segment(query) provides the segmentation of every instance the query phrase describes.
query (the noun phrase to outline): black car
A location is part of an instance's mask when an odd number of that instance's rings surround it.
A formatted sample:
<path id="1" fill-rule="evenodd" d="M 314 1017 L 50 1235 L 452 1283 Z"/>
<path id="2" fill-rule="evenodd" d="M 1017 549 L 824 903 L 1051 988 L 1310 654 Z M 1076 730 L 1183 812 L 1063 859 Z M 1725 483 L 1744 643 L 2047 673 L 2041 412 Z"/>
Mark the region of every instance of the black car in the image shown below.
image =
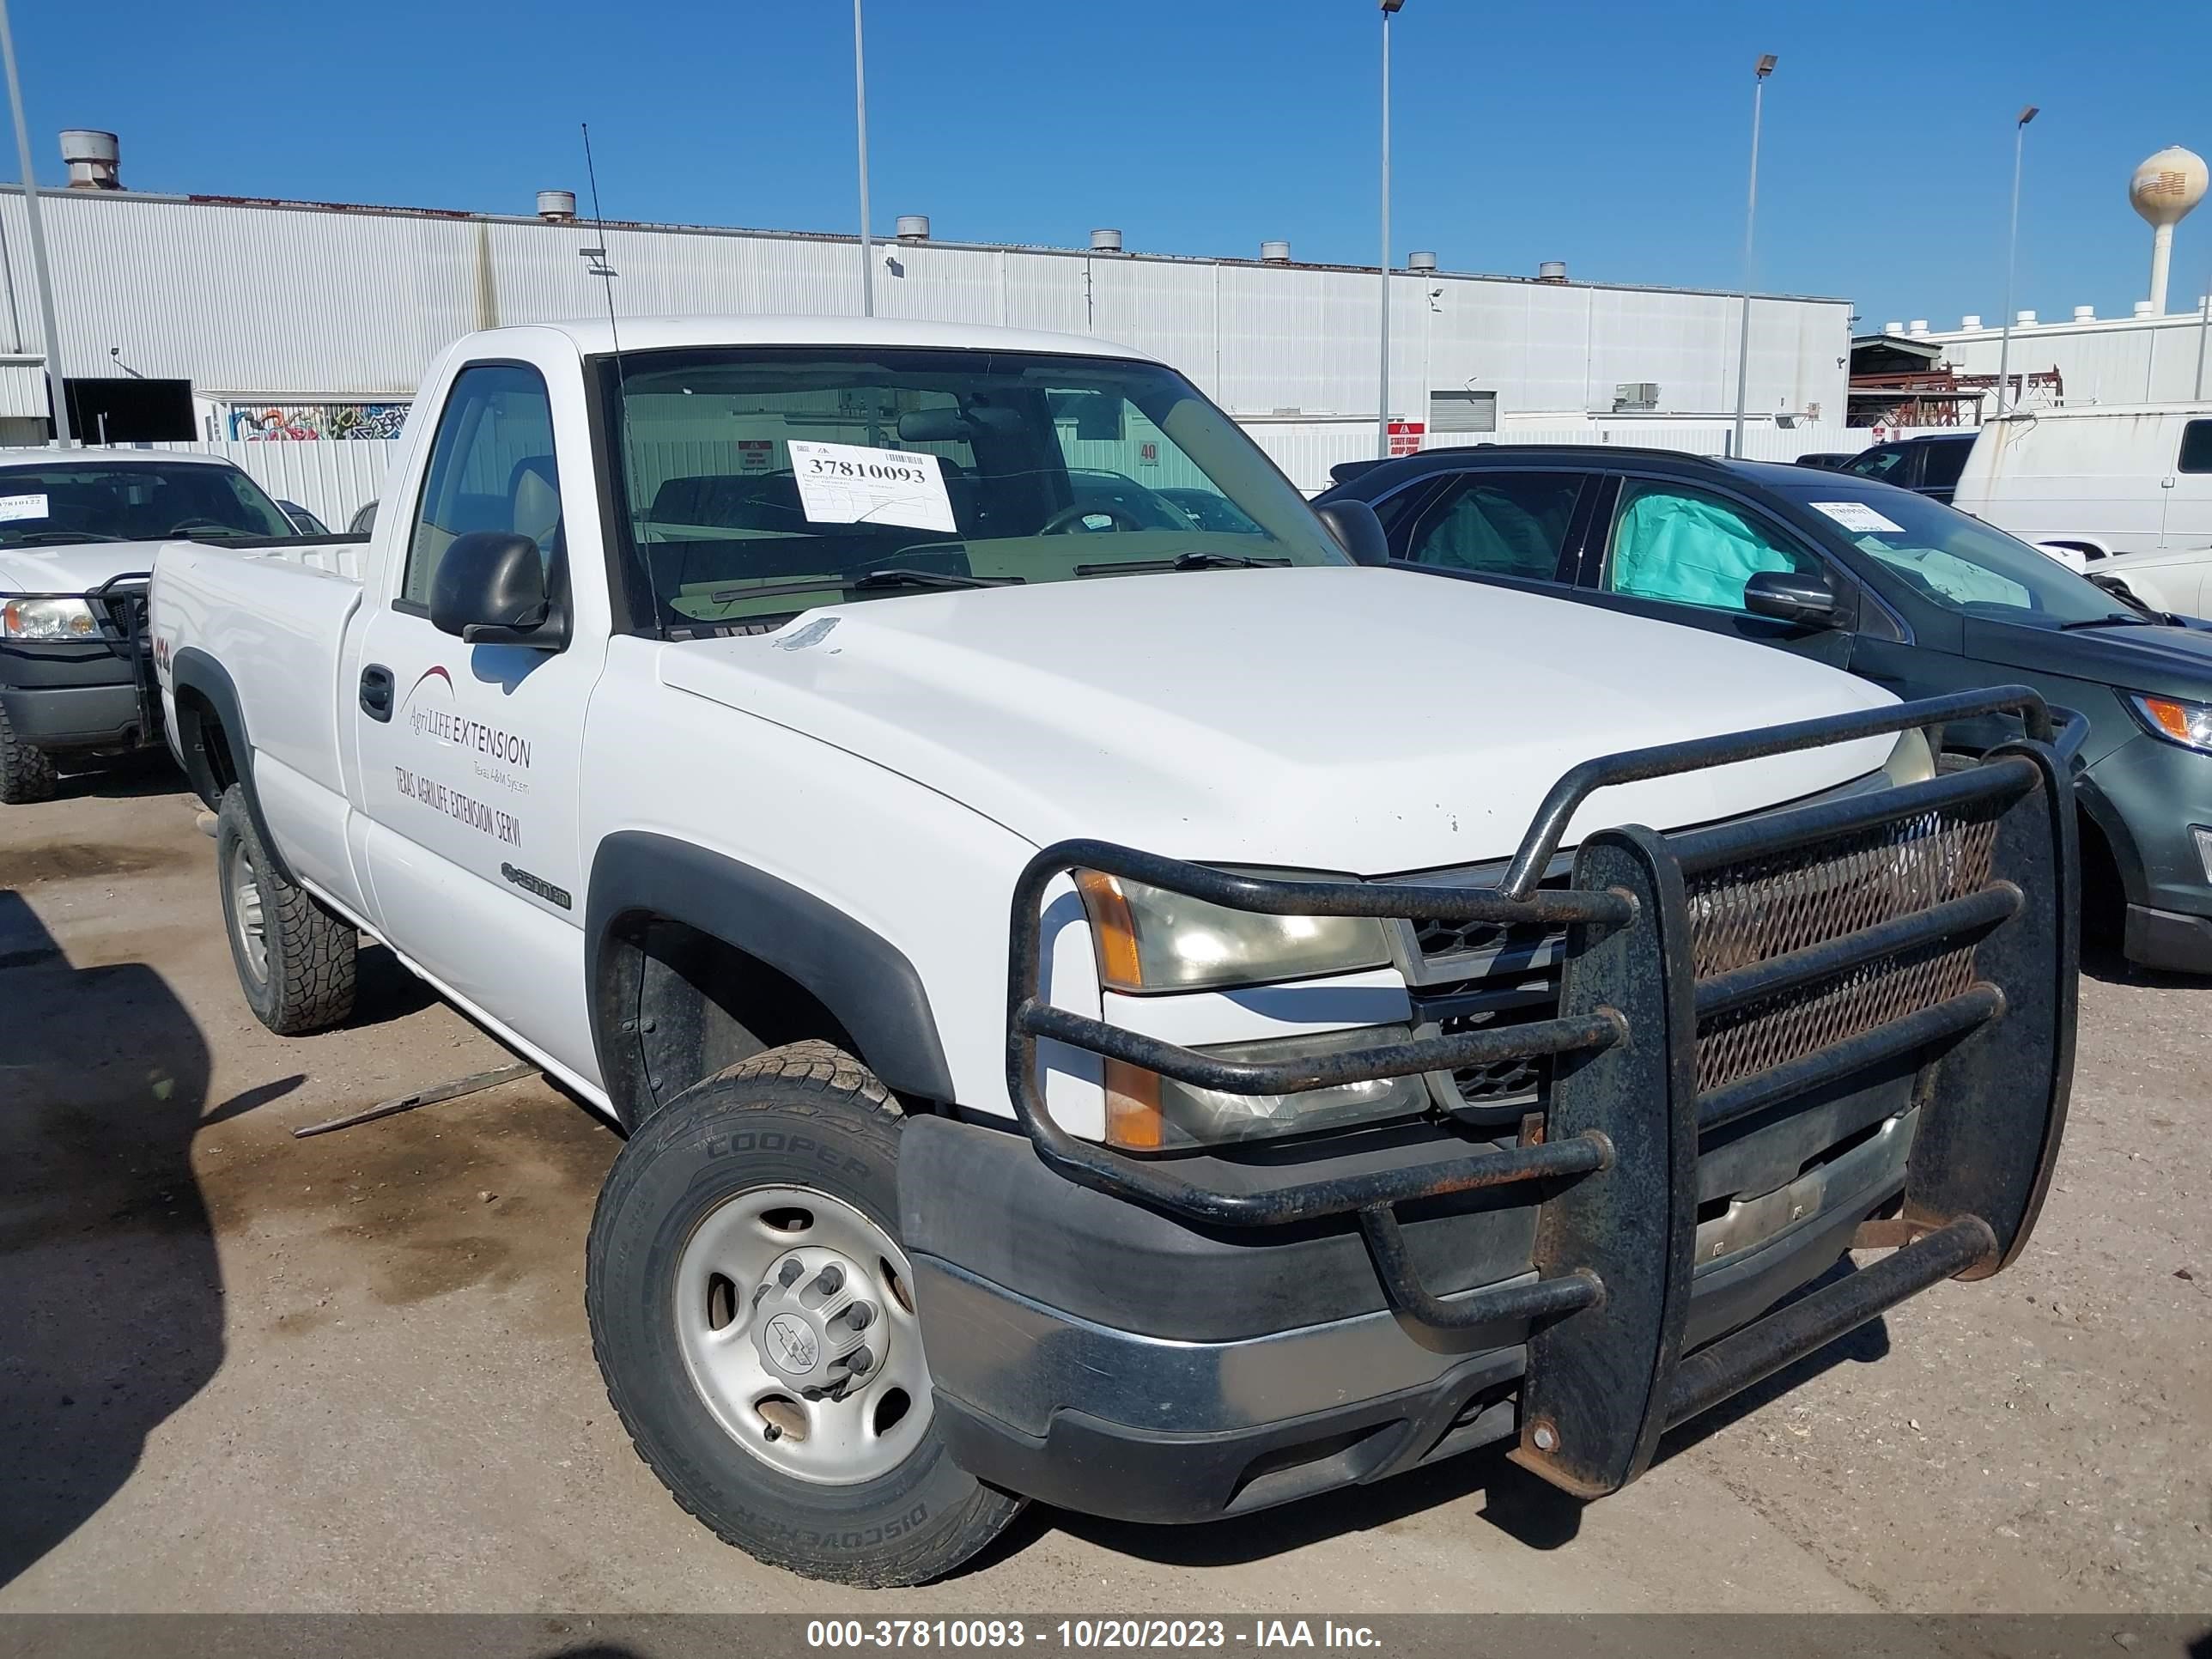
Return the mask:
<path id="1" fill-rule="evenodd" d="M 2127 957 L 2145 966 L 2212 974 L 2212 628 L 2136 608 L 2017 539 L 1927 497 L 1848 473 L 1621 447 L 1534 447 L 1439 450 L 1362 467 L 1316 502 L 1367 501 L 1383 524 L 1391 558 L 1448 577 L 1521 587 L 1767 644 L 1846 668 L 1909 699 L 1998 684 L 2023 683 L 2089 720 L 2079 780 L 2086 931 L 2121 944 Z M 1991 721 L 1945 731 L 1947 750 L 1973 754 L 2002 739 L 2006 729 Z"/>
<path id="2" fill-rule="evenodd" d="M 1880 444 L 1863 451 L 1849 459 L 1838 470 L 1904 488 L 1947 503 L 1953 500 L 1957 483 L 1978 434 L 1971 430 L 1917 437 Z"/>

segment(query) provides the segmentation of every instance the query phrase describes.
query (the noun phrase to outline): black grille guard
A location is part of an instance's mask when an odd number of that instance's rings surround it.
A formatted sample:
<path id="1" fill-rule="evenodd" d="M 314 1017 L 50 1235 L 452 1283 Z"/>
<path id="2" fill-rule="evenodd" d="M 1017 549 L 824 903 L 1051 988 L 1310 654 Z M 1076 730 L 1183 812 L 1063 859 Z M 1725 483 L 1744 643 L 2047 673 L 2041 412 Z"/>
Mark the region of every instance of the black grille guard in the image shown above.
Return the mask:
<path id="1" fill-rule="evenodd" d="M 147 644 L 147 611 L 151 577 L 150 570 L 118 574 L 94 588 L 65 592 L 9 593 L 4 596 L 9 601 L 66 599 L 90 602 L 100 631 L 98 641 L 125 659 L 132 667 L 138 705 L 140 741 L 153 742 L 159 729 L 160 694 Z"/>
<path id="2" fill-rule="evenodd" d="M 2075 1045 L 2077 863 L 2071 769 L 2087 722 L 2011 685 L 1631 751 L 1577 764 L 1551 788 L 1495 888 L 1249 878 L 1103 842 L 1067 841 L 1039 851 L 1017 879 L 1012 904 L 1007 1075 L 1014 1111 L 1046 1164 L 1070 1181 L 1206 1226 L 1262 1227 L 1353 1213 L 1391 1306 L 1415 1322 L 1446 1328 L 1531 1320 L 1517 1462 L 1585 1497 L 1613 1491 L 1642 1472 L 1662 1432 L 1935 1282 L 1992 1274 L 2017 1256 L 2040 1208 L 2063 1131 Z M 1557 1017 L 1516 1026 L 1404 1041 L 1308 1059 L 1237 1063 L 1051 1006 L 1042 991 L 1043 908 L 1051 883 L 1087 868 L 1251 913 L 1565 925 L 1569 937 Z M 1539 1131 L 1427 1163 L 1257 1190 L 1218 1190 L 1178 1175 L 1176 1158 L 1133 1157 L 1068 1134 L 1047 1112 L 1038 1083 L 1038 1042 L 1048 1040 L 1227 1094 L 1285 1093 L 1530 1056 L 1557 1056 Z M 1857 1074 L 1911 1064 L 1919 1119 L 1899 1219 L 1865 1224 L 1854 1243 L 1893 1253 L 1686 1358 L 1701 1132 L 1775 1109 Z M 2022 731 L 1960 771 L 1670 836 L 1632 825 L 1585 837 L 1565 887 L 1538 887 L 1577 808 L 1601 787 L 1997 714 L 2018 716 Z M 1526 1182 L 1540 1205 L 1534 1279 L 1442 1297 L 1421 1284 L 1399 1229 L 1395 1204 Z"/>

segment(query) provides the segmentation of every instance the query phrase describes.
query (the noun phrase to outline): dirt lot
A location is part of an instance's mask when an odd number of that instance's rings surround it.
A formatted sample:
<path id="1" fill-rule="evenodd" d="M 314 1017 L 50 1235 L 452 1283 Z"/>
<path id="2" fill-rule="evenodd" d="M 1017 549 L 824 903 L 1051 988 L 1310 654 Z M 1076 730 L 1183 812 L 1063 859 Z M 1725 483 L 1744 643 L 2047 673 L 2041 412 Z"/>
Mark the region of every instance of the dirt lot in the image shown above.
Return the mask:
<path id="1" fill-rule="evenodd" d="M 2084 980 L 2080 1072 L 2065 1158 L 2031 1254 L 1989 1286 L 1942 1286 L 1678 1437 L 1639 1486 L 1583 1512 L 1486 1452 L 1388 1485 L 1200 1529 L 1145 1529 L 1033 1509 L 1008 1542 L 949 1583 L 881 1597 L 819 1587 L 750 1562 L 689 1522 L 635 1459 L 606 1406 L 580 1305 L 582 1237 L 615 1135 L 544 1084 L 518 1085 L 306 1143 L 289 1130 L 502 1060 L 502 1052 L 376 952 L 351 1029 L 291 1042 L 264 1032 L 239 999 L 218 918 L 211 851 L 171 772 L 154 765 L 79 781 L 62 802 L 0 812 L 0 1610 L 2199 1610 L 2212 1607 L 2212 1221 L 2203 1129 L 2212 1105 L 2212 988 L 2104 975 Z"/>

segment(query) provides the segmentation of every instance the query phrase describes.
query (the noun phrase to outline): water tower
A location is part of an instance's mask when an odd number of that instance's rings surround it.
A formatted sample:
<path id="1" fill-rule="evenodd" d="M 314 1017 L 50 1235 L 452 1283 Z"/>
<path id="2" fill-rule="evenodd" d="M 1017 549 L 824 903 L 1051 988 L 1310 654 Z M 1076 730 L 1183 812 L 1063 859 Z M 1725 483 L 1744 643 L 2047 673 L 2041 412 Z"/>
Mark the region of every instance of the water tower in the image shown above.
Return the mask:
<path id="1" fill-rule="evenodd" d="M 2185 149 L 2172 146 L 2146 159 L 2135 171 L 2130 185 L 2130 199 L 2137 212 L 2154 228 L 2149 303 L 2151 315 L 2163 315 L 2166 311 L 2173 227 L 2205 197 L 2208 183 L 2207 164 L 2202 157 Z"/>

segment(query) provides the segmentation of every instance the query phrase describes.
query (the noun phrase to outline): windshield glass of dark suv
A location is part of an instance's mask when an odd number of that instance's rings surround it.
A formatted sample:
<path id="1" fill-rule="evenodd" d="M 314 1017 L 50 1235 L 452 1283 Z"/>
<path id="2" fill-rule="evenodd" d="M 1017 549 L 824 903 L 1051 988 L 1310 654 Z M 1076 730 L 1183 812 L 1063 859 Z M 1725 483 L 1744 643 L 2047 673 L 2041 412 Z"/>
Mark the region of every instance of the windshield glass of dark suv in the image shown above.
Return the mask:
<path id="1" fill-rule="evenodd" d="M 79 462 L 0 469 L 0 547 L 178 539 L 292 537 L 298 532 L 276 505 L 246 474 L 225 465 L 141 463 L 117 465 Z"/>
<path id="2" fill-rule="evenodd" d="M 1157 571 L 1349 562 L 1293 486 L 1227 416 L 1178 374 L 1159 365 L 1076 356 L 903 349 L 705 348 L 629 354 L 603 364 L 602 390 L 615 414 L 608 427 L 620 477 L 617 533 L 652 596 L 659 627 L 675 633 L 757 629 L 816 605 L 951 587 L 1091 579 Z"/>

